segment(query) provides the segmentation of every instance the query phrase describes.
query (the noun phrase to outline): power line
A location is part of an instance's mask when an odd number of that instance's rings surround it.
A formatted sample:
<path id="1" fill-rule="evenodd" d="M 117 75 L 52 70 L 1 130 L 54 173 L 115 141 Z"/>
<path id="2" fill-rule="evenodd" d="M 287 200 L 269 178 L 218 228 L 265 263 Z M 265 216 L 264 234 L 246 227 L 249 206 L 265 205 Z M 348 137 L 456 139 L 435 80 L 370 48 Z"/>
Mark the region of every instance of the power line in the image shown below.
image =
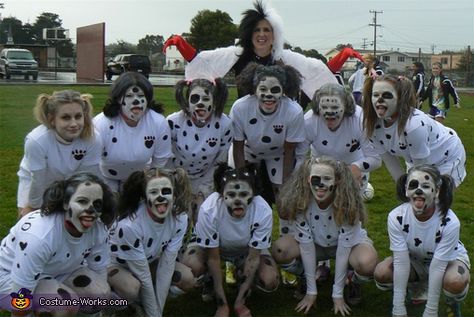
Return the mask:
<path id="1" fill-rule="evenodd" d="M 373 40 L 374 48 L 374 59 L 376 56 L 376 48 L 377 26 L 382 26 L 379 24 L 377 24 L 377 14 L 380 13 L 380 14 L 384 12 L 382 11 L 370 10 L 369 13 L 373 13 L 374 14 L 373 23 L 370 23 L 369 26 L 373 26 L 374 28 L 374 42 Z"/>

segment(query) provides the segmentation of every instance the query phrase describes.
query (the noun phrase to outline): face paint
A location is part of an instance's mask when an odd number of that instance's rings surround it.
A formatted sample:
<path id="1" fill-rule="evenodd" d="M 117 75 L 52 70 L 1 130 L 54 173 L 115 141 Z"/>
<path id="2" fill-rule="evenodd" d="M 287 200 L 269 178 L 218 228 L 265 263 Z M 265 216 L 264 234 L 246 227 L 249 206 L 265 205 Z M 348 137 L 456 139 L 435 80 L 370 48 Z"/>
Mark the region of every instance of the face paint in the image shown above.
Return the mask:
<path id="1" fill-rule="evenodd" d="M 83 111 L 81 105 L 74 103 L 62 104 L 64 105 L 59 106 L 56 113 L 51 121 L 51 125 L 53 126 L 57 134 L 64 140 L 68 142 L 72 142 L 75 138 L 79 137 L 83 130 L 84 126 L 84 116 Z"/>
<path id="2" fill-rule="evenodd" d="M 126 92 L 122 100 L 122 106 L 121 110 L 124 116 L 129 119 L 133 121 L 138 122 L 144 114 L 147 107 L 147 100 L 143 91 L 140 87 L 136 86 L 131 86 Z"/>
<path id="3" fill-rule="evenodd" d="M 414 171 L 408 175 L 406 183 L 406 197 L 410 199 L 410 203 L 416 216 L 420 216 L 428 209 L 434 207 L 435 203 L 438 193 L 434 180 L 428 173 L 421 171 Z"/>
<path id="4" fill-rule="evenodd" d="M 68 222 L 80 233 L 84 233 L 90 230 L 101 215 L 103 203 L 103 192 L 101 186 L 97 183 L 86 182 L 79 185 L 74 193 L 71 197 L 68 204 L 63 207 L 67 210 L 65 217 L 66 222 Z"/>
<path id="5" fill-rule="evenodd" d="M 327 202 L 332 199 L 332 196 L 335 190 L 336 185 L 335 182 L 336 182 L 334 170 L 332 167 L 325 164 L 316 163 L 311 166 L 310 177 L 308 181 L 311 187 L 311 190 L 316 201 L 319 203 Z"/>
<path id="6" fill-rule="evenodd" d="M 276 111 L 278 106 L 283 95 L 283 89 L 280 83 L 276 77 L 263 77 L 260 81 L 256 89 L 256 93 L 260 109 L 266 114 L 270 114 Z"/>
<path id="7" fill-rule="evenodd" d="M 247 208 L 251 202 L 254 195 L 253 191 L 249 183 L 239 180 L 234 181 L 229 181 L 224 187 L 223 193 L 224 201 L 228 208 L 229 213 L 234 217 L 241 218 L 245 216 Z"/>
<path id="8" fill-rule="evenodd" d="M 378 118 L 389 121 L 392 121 L 398 110 L 397 107 L 398 100 L 397 93 L 394 86 L 390 82 L 384 81 L 375 81 L 373 86 L 372 97 L 372 104 Z"/>
<path id="9" fill-rule="evenodd" d="M 189 110 L 192 115 L 193 119 L 199 124 L 204 125 L 208 120 L 211 116 L 213 111 L 213 96 L 209 89 L 197 86 L 191 90 L 188 101 L 189 103 Z"/>
<path id="10" fill-rule="evenodd" d="M 341 123 L 343 118 L 345 108 L 343 102 L 339 96 L 322 96 L 320 100 L 319 107 L 319 112 L 329 129 L 333 131 L 337 130 Z"/>
<path id="11" fill-rule="evenodd" d="M 164 220 L 171 211 L 173 206 L 174 198 L 173 191 L 173 187 L 171 181 L 166 177 L 159 177 L 151 179 L 147 184 L 146 189 L 147 206 L 149 210 L 153 217 L 155 217 L 160 221 Z"/>

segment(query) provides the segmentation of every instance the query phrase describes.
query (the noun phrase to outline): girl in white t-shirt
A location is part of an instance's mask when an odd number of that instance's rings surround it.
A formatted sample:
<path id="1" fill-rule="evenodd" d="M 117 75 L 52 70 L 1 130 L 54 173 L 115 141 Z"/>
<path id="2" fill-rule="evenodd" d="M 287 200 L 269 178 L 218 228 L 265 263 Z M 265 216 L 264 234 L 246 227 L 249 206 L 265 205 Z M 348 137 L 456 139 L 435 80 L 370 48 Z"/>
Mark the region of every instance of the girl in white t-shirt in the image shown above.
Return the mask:
<path id="1" fill-rule="evenodd" d="M 381 155 L 394 180 L 398 179 L 404 172 L 400 165 L 399 157 L 402 157 L 405 161 L 407 168 L 424 164 L 430 164 L 437 167 L 441 174 L 449 174 L 453 179 L 456 187 L 460 185 L 466 175 L 466 155 L 464 147 L 460 139 L 454 130 L 434 120 L 416 107 L 417 103 L 415 93 L 412 82 L 406 78 L 389 75 L 383 75 L 375 79 L 369 78 L 366 82 L 366 89 L 364 89 L 363 107 L 364 115 L 364 126 L 367 136 L 374 146 L 377 153 Z"/>
<path id="2" fill-rule="evenodd" d="M 289 219 L 293 220 L 296 228 L 294 235 L 285 235 L 279 238 L 273 245 L 272 252 L 273 256 L 283 269 L 300 276 L 304 275 L 306 286 L 305 294 L 297 305 L 296 310 L 307 314 L 315 303 L 317 295 L 316 278 L 316 265 L 320 260 L 335 259 L 335 275 L 332 296 L 334 303 L 334 314 L 340 313 L 344 316 L 350 314 L 350 308 L 347 304 L 346 300 L 353 304 L 360 300 L 360 282 L 371 280 L 377 261 L 377 253 L 362 226 L 366 219 L 366 213 L 362 198 L 359 193 L 359 187 L 345 163 L 328 157 L 308 158 L 282 188 L 280 193 L 278 205 L 282 213 L 287 213 Z M 345 300 L 343 295 L 346 279 L 349 280 L 348 290 L 350 295 Z M 354 271 L 348 274 L 349 265 Z"/>
<path id="3" fill-rule="evenodd" d="M 423 316 L 438 316 L 438 306 L 441 289 L 445 293 L 448 306 L 449 316 L 461 316 L 460 304 L 467 295 L 470 277 L 470 264 L 467 252 L 463 245 L 459 240 L 460 228 L 460 221 L 450 207 L 452 202 L 454 186 L 452 178 L 448 175 L 441 175 L 436 167 L 429 165 L 420 165 L 412 168 L 400 178 L 397 184 L 397 193 L 399 200 L 406 202 L 392 210 L 388 216 L 388 230 L 390 241 L 390 249 L 394 254 L 377 265 L 374 275 L 378 287 L 384 290 L 393 289 L 393 301 L 392 316 L 407 316 L 405 301 L 407 287 L 414 286 L 418 288 L 422 285 L 427 289 L 427 299 Z"/>
<path id="4" fill-rule="evenodd" d="M 190 184 L 185 171 L 181 169 L 171 170 L 152 168 L 145 171 L 138 171 L 131 174 L 123 186 L 123 191 L 119 201 L 119 221 L 110 233 L 110 249 L 112 253 L 112 265 L 108 270 L 108 280 L 115 293 L 120 297 L 127 299 L 129 303 L 139 302 L 145 312 L 146 316 L 162 316 L 171 283 L 182 291 L 186 285 L 194 286 L 194 279 L 190 269 L 177 262 L 176 258 L 181 247 L 188 223 L 187 213 L 191 202 Z"/>
<path id="5" fill-rule="evenodd" d="M 233 139 L 233 131 L 232 122 L 228 116 L 223 113 L 228 94 L 227 86 L 222 79 L 217 78 L 212 81 L 205 79 L 196 79 L 192 81 L 182 80 L 176 84 L 176 100 L 182 110 L 172 114 L 167 117 L 171 133 L 171 138 L 174 156 L 173 161 L 175 168 L 183 168 L 187 173 L 191 183 L 193 196 L 192 216 L 189 217 L 194 223 L 197 219 L 197 212 L 201 203 L 213 192 L 213 174 L 218 162 L 227 162 L 228 151 Z"/>
<path id="6" fill-rule="evenodd" d="M 66 180 L 56 181 L 47 188 L 43 196 L 44 200 L 40 209 L 26 215 L 17 222 L 0 244 L 0 309 L 12 310 L 11 306 L 4 307 L 1 303 L 10 303 L 14 294 L 31 299 L 31 307 L 19 315 L 29 315 L 28 311 L 51 311 L 53 316 L 65 316 L 64 311 L 58 311 L 57 307 L 41 305 L 41 298 L 53 300 L 69 298 L 77 300 L 81 297 L 108 299 L 110 295 L 110 288 L 107 282 L 107 267 L 110 261 L 109 250 L 107 243 L 107 227 L 114 222 L 116 205 L 114 195 L 98 176 L 84 172 L 75 174 Z M 79 311 L 91 314 L 99 311 L 104 307 L 69 305 L 62 308 L 71 312 Z M 14 311 L 11 316 L 16 316 Z"/>
<path id="7" fill-rule="evenodd" d="M 171 148 L 170 131 L 165 118 L 162 114 L 163 110 L 160 104 L 155 103 L 153 97 L 153 87 L 145 76 L 136 72 L 125 72 L 116 79 L 111 87 L 110 96 L 105 105 L 103 111 L 94 118 L 94 125 L 99 132 L 103 141 L 103 148 L 100 167 L 103 176 L 113 191 L 120 192 L 122 184 L 130 174 L 148 167 L 166 167 L 173 156 Z"/>
<path id="8" fill-rule="evenodd" d="M 213 289 L 217 305 L 216 316 L 228 316 L 230 308 L 224 292 L 221 265 L 221 259 L 233 263 L 237 270 L 237 279 L 239 283 L 238 294 L 233 306 L 236 316 L 250 316 L 250 310 L 245 304 L 246 298 L 249 294 L 254 283 L 261 289 L 267 292 L 275 291 L 279 283 L 279 276 L 277 267 L 268 250 L 271 244 L 272 228 L 272 210 L 262 197 L 255 195 L 256 189 L 256 172 L 254 167 L 235 169 L 221 163 L 216 170 L 214 177 L 216 192 L 212 193 L 202 204 L 198 216 L 198 220 L 195 228 L 196 240 L 188 245 L 181 262 L 189 266 L 196 277 L 200 277 L 207 272 L 210 276 L 210 288 Z M 204 278 L 205 288 L 209 287 L 209 282 Z"/>
<path id="9" fill-rule="evenodd" d="M 92 96 L 87 94 L 81 94 L 76 91 L 64 90 L 55 92 L 51 95 L 42 94 L 38 96 L 34 110 L 35 117 L 42 124 L 29 132 L 25 139 L 24 155 L 21 161 L 18 173 L 19 179 L 17 202 L 19 216 L 23 216 L 32 210 L 39 209 L 42 203 L 42 196 L 46 188 L 56 180 L 64 180 L 79 171 L 88 171 L 94 174 L 100 175 L 99 166 L 101 146 L 101 138 L 95 135 L 92 120 L 93 109 L 90 100 Z"/>

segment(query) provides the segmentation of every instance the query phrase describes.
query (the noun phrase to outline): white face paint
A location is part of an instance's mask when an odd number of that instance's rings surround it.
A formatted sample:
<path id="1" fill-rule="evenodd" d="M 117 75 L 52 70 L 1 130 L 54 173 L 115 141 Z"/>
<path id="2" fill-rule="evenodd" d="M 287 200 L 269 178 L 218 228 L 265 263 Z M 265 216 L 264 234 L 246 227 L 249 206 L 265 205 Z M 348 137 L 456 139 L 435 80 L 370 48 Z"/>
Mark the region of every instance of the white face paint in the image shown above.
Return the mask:
<path id="1" fill-rule="evenodd" d="M 398 100 L 397 93 L 394 86 L 390 82 L 386 81 L 379 81 L 374 82 L 372 94 L 372 104 L 378 118 L 389 121 L 393 121 L 396 117 L 393 115 L 396 115 L 398 111 L 397 106 Z"/>
<path id="2" fill-rule="evenodd" d="M 434 207 L 436 199 L 438 195 L 438 191 L 435 184 L 434 179 L 428 173 L 421 171 L 414 171 L 408 175 L 406 183 L 406 197 L 410 199 L 410 203 L 416 216 L 420 216 L 428 209 Z"/>
<path id="3" fill-rule="evenodd" d="M 279 81 L 278 81 L 276 77 L 263 77 L 259 83 L 256 89 L 256 93 L 260 109 L 266 114 L 270 114 L 276 111 L 278 106 L 283 95 L 283 88 Z"/>
<path id="4" fill-rule="evenodd" d="M 146 191 L 147 205 L 151 214 L 159 220 L 164 220 L 171 211 L 173 206 L 174 198 L 173 191 L 173 187 L 171 181 L 166 177 L 159 177 L 151 179 L 147 184 Z"/>
<path id="5" fill-rule="evenodd" d="M 213 95 L 209 89 L 197 86 L 190 91 L 189 100 L 188 98 L 189 106 L 189 110 L 193 117 L 197 122 L 202 124 L 206 123 L 211 116 L 214 109 L 213 106 Z"/>
<path id="6" fill-rule="evenodd" d="M 233 217 L 240 218 L 244 217 L 247 209 L 254 195 L 253 191 L 251 187 L 247 182 L 239 180 L 234 181 L 229 181 L 224 187 L 223 193 L 224 201 L 228 208 L 229 212 Z"/>
<path id="7" fill-rule="evenodd" d="M 345 108 L 343 102 L 339 96 L 321 96 L 319 104 L 319 111 L 320 115 L 324 120 L 329 129 L 334 131 L 338 129 L 342 121 L 343 117 Z"/>
<path id="8" fill-rule="evenodd" d="M 79 185 L 74 193 L 71 197 L 68 204 L 63 207 L 67 210 L 65 217 L 65 220 L 71 224 L 80 233 L 84 233 L 90 230 L 101 215 L 103 203 L 103 192 L 101 186 L 96 183 L 86 182 Z"/>
<path id="9" fill-rule="evenodd" d="M 334 170 L 332 167 L 325 164 L 316 163 L 311 166 L 310 176 L 308 181 L 311 187 L 311 190 L 315 199 L 319 203 L 323 203 L 332 200 L 332 196 L 335 190 L 336 186 L 336 182 Z"/>
<path id="10" fill-rule="evenodd" d="M 136 86 L 132 86 L 128 88 L 122 100 L 122 106 L 121 110 L 124 116 L 129 119 L 133 121 L 138 122 L 144 114 L 147 107 L 147 100 L 143 91 L 140 87 Z"/>

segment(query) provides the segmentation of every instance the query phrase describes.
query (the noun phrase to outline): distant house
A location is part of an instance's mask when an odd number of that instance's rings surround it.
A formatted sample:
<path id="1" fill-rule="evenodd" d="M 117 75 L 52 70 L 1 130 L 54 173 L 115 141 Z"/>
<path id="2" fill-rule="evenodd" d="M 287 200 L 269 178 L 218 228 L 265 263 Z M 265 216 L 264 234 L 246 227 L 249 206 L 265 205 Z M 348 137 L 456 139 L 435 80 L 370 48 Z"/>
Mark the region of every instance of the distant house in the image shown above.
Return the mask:
<path id="1" fill-rule="evenodd" d="M 176 46 L 168 46 L 166 50 L 166 54 L 165 65 L 163 66 L 163 70 L 165 70 L 184 71 L 185 66 L 186 62 L 181 54 L 177 49 Z"/>
<path id="2" fill-rule="evenodd" d="M 455 70 L 459 68 L 458 63 L 459 65 L 463 53 L 452 53 L 448 54 L 444 54 L 432 55 L 431 58 L 431 65 L 435 62 L 440 62 L 442 65 L 443 70 Z"/>

